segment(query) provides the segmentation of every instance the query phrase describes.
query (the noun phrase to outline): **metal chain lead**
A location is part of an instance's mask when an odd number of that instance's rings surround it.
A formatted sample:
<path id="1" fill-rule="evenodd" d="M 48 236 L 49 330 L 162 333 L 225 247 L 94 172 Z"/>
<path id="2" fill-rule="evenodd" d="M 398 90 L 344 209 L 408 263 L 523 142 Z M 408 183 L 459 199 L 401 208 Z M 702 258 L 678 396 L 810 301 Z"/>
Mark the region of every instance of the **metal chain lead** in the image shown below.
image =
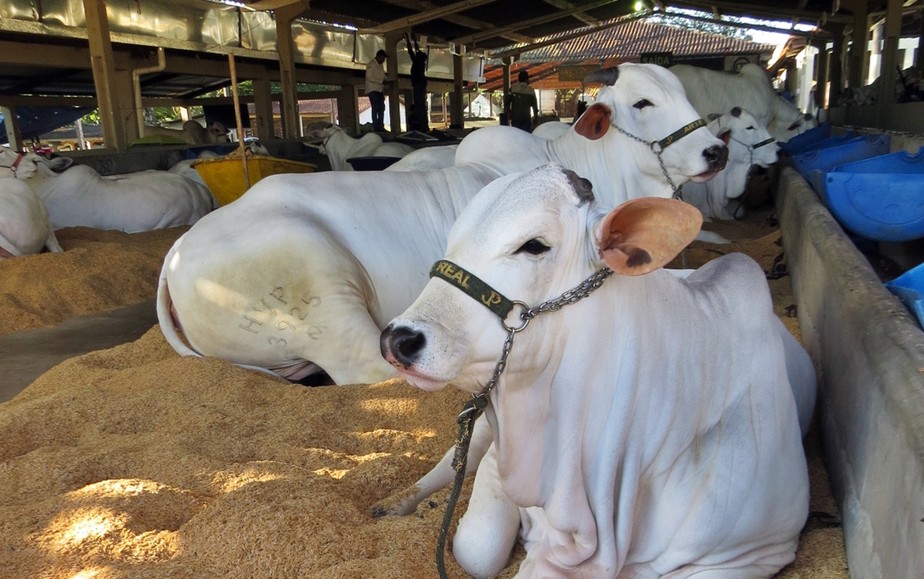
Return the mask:
<path id="1" fill-rule="evenodd" d="M 668 184 L 672 190 L 672 195 L 674 199 L 682 200 L 682 194 L 680 189 L 672 180 L 666 168 L 662 155 L 663 147 L 656 147 L 660 141 L 646 141 L 640 137 L 628 132 L 611 121 L 611 126 L 624 135 L 634 140 L 647 146 L 656 156 L 663 174 Z"/>
<path id="2" fill-rule="evenodd" d="M 507 332 L 500 357 L 488 382 L 480 392 L 472 396 L 457 417 L 459 428 L 453 457 L 452 466 L 456 473 L 438 536 L 436 555 L 436 565 L 440 579 L 447 579 L 444 556 L 449 529 L 461 490 L 467 466 L 468 453 L 475 422 L 481 415 L 488 403 L 488 395 L 495 387 L 506 366 L 516 333 L 524 329 L 533 318 L 542 313 L 560 310 L 563 306 L 575 303 L 588 296 L 602 285 L 607 278 L 615 272 L 604 266 L 574 288 L 566 291 L 559 297 L 542 303 L 538 306 L 531 308 L 523 302 L 514 300 L 514 304 L 523 308 L 519 318 L 524 322 L 518 327 L 508 326 L 502 318 L 501 323 Z"/>

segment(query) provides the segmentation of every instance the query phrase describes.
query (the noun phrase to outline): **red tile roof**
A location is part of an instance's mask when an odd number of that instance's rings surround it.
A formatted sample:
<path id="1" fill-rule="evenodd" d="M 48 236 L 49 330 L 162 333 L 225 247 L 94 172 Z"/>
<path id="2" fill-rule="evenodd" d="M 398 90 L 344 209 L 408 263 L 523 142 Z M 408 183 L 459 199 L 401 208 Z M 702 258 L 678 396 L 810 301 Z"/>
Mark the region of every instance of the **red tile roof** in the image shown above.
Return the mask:
<path id="1" fill-rule="evenodd" d="M 542 89 L 577 88 L 581 85 L 580 81 L 559 80 L 557 67 L 563 64 L 591 64 L 606 67 L 629 61 L 639 62 L 641 52 L 670 52 L 676 57 L 751 55 L 757 54 L 770 56 L 776 48 L 774 44 L 762 44 L 738 38 L 708 33 L 686 27 L 641 20 L 631 20 L 602 30 L 589 31 L 588 34 L 524 52 L 511 68 L 513 77 L 522 68 L 528 68 L 531 86 Z M 498 59 L 487 61 L 484 72 L 485 82 L 478 87 L 483 90 L 500 90 L 502 86 L 502 62 Z M 551 41 L 566 34 L 560 34 L 548 37 Z"/>

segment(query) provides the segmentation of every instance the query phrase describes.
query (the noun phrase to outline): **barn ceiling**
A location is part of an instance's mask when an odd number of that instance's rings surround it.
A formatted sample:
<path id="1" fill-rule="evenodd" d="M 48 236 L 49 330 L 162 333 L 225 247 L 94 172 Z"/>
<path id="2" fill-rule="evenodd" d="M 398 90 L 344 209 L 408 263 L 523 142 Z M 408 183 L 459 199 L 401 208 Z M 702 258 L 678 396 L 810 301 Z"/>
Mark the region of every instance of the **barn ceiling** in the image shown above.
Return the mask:
<path id="1" fill-rule="evenodd" d="M 351 27 L 362 33 L 374 35 L 400 34 L 409 29 L 428 38 L 428 42 L 452 46 L 454 50 L 487 55 L 515 46 L 530 46 L 545 37 L 603 23 L 608 20 L 637 13 L 637 0 L 238 0 L 239 10 L 265 12 L 271 17 L 284 11 L 297 13 L 299 19 Z M 83 95 L 88 105 L 95 93 L 92 74 L 88 65 L 74 67 L 73 62 L 90 63 L 86 37 L 41 34 L 41 26 L 20 30 L 2 12 L 7 9 L 0 8 L 0 40 L 0 106 L 11 97 L 26 95 Z M 817 25 L 823 22 L 853 23 L 850 8 L 864 0 L 759 0 L 739 1 L 717 0 L 643 0 L 648 9 L 685 8 L 706 11 L 717 19 L 723 16 L 751 17 Z M 172 66 L 162 73 L 144 75 L 142 81 L 142 92 L 146 98 L 187 99 L 230 84 L 227 74 L 227 61 L 224 54 L 188 53 L 169 58 Z M 252 77 L 278 78 L 278 72 L 265 61 L 251 60 L 239 53 L 239 70 Z M 204 0 L 172 0 L 181 19 L 184 5 L 202 4 Z M 868 1 L 870 12 L 885 9 L 886 0 Z M 153 54 L 150 45 L 129 48 L 147 57 Z M 323 65 L 314 65 L 322 82 L 329 82 L 333 76 L 323 77 Z M 11 5 L 35 6 L 35 2 L 12 0 Z M 43 2 L 44 6 L 67 5 L 66 0 Z M 145 0 L 139 0 L 125 5 L 143 7 Z"/>

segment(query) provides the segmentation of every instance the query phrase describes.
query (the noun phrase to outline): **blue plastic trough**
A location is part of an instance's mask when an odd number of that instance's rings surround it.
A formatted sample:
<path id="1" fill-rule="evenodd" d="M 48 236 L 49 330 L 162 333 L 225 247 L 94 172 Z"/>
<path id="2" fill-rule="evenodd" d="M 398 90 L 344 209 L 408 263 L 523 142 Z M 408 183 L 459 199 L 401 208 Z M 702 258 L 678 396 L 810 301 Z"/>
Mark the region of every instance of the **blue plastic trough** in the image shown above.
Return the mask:
<path id="1" fill-rule="evenodd" d="M 872 240 L 890 242 L 904 242 L 924 237 L 924 147 L 914 155 L 903 151 L 840 165 L 824 175 L 824 185 L 818 193 L 831 213 L 845 228 L 858 235 Z"/>
<path id="2" fill-rule="evenodd" d="M 907 271 L 900 276 L 884 284 L 917 318 L 919 323 L 924 327 L 924 263 Z"/>
<path id="3" fill-rule="evenodd" d="M 824 123 L 795 136 L 788 141 L 779 143 L 780 150 L 784 153 L 790 156 L 804 152 L 810 147 L 830 137 L 832 128 L 829 123 Z"/>

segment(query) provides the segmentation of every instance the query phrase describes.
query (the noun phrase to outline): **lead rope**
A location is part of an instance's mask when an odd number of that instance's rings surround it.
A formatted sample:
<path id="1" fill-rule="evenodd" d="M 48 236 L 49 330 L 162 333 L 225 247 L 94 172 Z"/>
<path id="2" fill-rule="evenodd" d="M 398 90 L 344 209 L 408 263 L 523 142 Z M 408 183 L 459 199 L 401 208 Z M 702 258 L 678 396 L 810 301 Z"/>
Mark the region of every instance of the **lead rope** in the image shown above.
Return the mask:
<path id="1" fill-rule="evenodd" d="M 506 366 L 516 333 L 525 329 L 531 319 L 544 312 L 556 311 L 567 305 L 575 303 L 586 297 L 601 286 L 614 271 L 606 267 L 601 268 L 574 288 L 565 292 L 557 298 L 544 302 L 532 309 L 522 301 L 508 300 L 479 279 L 462 268 L 445 260 L 441 260 L 432 267 L 430 275 L 447 281 L 498 314 L 502 325 L 507 332 L 501 355 L 487 384 L 465 404 L 457 419 L 459 426 L 452 465 L 456 474 L 438 536 L 436 555 L 436 564 L 440 579 L 447 579 L 444 556 L 448 533 L 464 480 L 467 466 L 468 453 L 475 422 L 489 403 L 488 395 L 495 387 Z M 521 326 L 508 326 L 503 315 L 491 306 L 497 302 L 490 303 L 482 298 L 484 290 L 489 290 L 501 300 L 524 309 L 520 314 Z"/>

